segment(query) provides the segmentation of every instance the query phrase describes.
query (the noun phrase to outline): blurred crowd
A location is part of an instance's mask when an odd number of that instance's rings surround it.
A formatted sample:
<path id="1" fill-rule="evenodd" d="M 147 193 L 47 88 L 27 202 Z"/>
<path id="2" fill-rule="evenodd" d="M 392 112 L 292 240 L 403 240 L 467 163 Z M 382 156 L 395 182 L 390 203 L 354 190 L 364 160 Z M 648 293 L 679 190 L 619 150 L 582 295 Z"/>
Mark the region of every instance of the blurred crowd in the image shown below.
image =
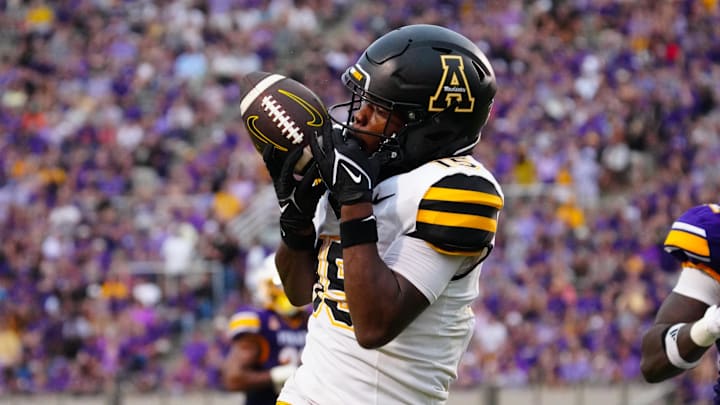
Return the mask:
<path id="1" fill-rule="evenodd" d="M 466 1 L 418 0 L 363 1 L 333 0 L 0 0 L 0 394 L 44 392 L 98 393 L 128 380 L 139 391 L 219 388 L 218 372 L 226 345 L 221 322 L 250 297 L 243 281 L 245 270 L 274 246 L 242 247 L 229 225 L 270 181 L 238 118 L 238 76 L 256 69 L 281 73 L 303 81 L 329 105 L 347 98 L 338 76 L 374 38 L 394 27 L 418 22 L 443 25 L 469 36 L 489 56 L 496 71 L 499 89 L 491 119 L 474 154 L 497 176 L 507 195 L 496 248 L 482 270 L 480 299 L 476 302 L 477 332 L 462 363 L 457 386 L 639 382 L 639 338 L 677 277 L 678 266 L 660 247 L 672 219 L 696 203 L 716 201 L 720 188 L 720 8 L 715 0 L 551 0 Z M 710 355 L 701 367 L 678 379 L 687 401 L 706 394 L 717 375 Z"/>

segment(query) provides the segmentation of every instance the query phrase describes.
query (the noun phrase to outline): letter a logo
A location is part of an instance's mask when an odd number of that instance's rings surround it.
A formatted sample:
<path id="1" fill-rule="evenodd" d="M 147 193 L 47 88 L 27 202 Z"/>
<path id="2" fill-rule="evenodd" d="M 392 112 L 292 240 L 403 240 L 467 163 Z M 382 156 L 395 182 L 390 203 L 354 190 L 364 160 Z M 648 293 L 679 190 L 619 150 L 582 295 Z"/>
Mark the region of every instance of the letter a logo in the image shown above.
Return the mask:
<path id="1" fill-rule="evenodd" d="M 467 78 L 465 73 L 463 60 L 461 56 L 457 55 L 442 55 L 441 60 L 443 71 L 443 76 L 434 95 L 430 97 L 428 110 L 436 112 L 443 111 L 454 102 L 457 104 L 453 112 L 473 112 L 475 99 L 471 93 Z"/>

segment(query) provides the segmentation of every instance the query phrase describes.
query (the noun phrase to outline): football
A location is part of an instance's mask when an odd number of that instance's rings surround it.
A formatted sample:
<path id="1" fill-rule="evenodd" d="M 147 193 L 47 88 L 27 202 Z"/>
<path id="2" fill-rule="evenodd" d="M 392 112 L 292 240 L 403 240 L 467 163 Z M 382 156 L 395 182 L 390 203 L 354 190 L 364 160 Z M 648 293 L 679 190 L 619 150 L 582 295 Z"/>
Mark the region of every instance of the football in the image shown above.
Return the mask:
<path id="1" fill-rule="evenodd" d="M 261 153 L 268 143 L 281 151 L 289 152 L 298 148 L 305 148 L 305 152 L 295 168 L 295 172 L 302 172 L 311 157 L 308 144 L 313 133 L 330 119 L 323 102 L 313 91 L 303 84 L 291 78 L 278 74 L 258 71 L 249 73 L 240 79 L 240 85 L 242 97 L 240 101 L 240 113 L 246 129 L 257 151 Z"/>

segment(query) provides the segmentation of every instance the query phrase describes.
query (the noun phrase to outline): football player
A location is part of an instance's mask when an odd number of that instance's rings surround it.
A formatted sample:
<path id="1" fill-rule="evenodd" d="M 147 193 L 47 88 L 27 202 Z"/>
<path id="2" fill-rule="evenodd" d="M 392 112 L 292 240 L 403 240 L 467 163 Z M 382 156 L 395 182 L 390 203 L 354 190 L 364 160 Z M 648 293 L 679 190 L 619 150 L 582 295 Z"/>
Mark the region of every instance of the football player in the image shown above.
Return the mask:
<path id="1" fill-rule="evenodd" d="M 499 213 L 505 201 L 500 187 L 491 173 L 471 155 L 489 115 L 496 90 L 495 75 L 487 58 L 471 40 L 442 26 L 410 25 L 391 31 L 373 42 L 355 63 L 342 74 L 342 80 L 352 93 L 351 101 L 332 107 L 335 113 L 347 107 L 347 121 L 325 126 L 310 143 L 316 165 L 298 181 L 291 174 L 300 151 L 284 156 L 266 147 L 264 157 L 281 205 L 280 223 L 283 242 L 277 250 L 276 262 L 288 296 L 296 305 L 312 303 L 313 310 L 301 365 L 284 386 L 277 404 L 337 404 L 444 403 L 447 399 L 450 385 L 457 375 L 458 364 L 470 341 L 474 320 L 470 305 L 477 296 L 481 264 L 493 249 Z M 319 177 L 326 187 L 317 187 Z"/>
<path id="2" fill-rule="evenodd" d="M 291 304 L 284 292 L 274 264 L 274 255 L 270 255 L 259 269 L 254 269 L 252 289 L 257 306 L 242 308 L 230 318 L 226 333 L 231 341 L 230 350 L 223 364 L 223 384 L 229 391 L 243 391 L 246 395 L 245 405 L 266 405 L 275 404 L 278 392 L 285 381 L 297 367 L 300 361 L 300 355 L 305 343 L 308 312 Z"/>
<path id="3" fill-rule="evenodd" d="M 641 368 L 644 378 L 649 382 L 659 382 L 675 376 L 698 365 L 702 356 L 720 337 L 720 253 L 720 204 L 704 204 L 690 209 L 682 215 L 673 223 L 664 243 L 665 250 L 673 255 L 683 266 L 677 282 L 671 293 L 665 298 L 659 309 L 653 326 L 643 334 Z"/>

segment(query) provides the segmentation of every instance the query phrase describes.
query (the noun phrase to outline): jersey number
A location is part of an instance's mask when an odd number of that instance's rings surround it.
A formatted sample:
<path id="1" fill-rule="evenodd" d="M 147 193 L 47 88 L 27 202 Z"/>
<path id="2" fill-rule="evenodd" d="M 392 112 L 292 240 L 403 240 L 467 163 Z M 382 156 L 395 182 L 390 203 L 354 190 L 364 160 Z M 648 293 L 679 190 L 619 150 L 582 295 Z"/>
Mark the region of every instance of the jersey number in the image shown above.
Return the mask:
<path id="1" fill-rule="evenodd" d="M 435 161 L 437 163 L 443 166 L 448 167 L 454 167 L 458 166 L 462 167 L 477 168 L 478 166 L 471 161 L 467 156 L 462 156 L 458 157 L 451 157 L 439 159 Z"/>
<path id="2" fill-rule="evenodd" d="M 342 253 L 342 248 L 338 239 L 321 237 L 323 241 L 318 256 L 318 267 L 317 271 L 319 278 L 314 288 L 313 299 L 313 316 L 317 317 L 324 310 L 328 315 L 333 325 L 348 329 L 352 329 L 352 322 L 346 301 L 344 286 L 344 277 Z"/>

